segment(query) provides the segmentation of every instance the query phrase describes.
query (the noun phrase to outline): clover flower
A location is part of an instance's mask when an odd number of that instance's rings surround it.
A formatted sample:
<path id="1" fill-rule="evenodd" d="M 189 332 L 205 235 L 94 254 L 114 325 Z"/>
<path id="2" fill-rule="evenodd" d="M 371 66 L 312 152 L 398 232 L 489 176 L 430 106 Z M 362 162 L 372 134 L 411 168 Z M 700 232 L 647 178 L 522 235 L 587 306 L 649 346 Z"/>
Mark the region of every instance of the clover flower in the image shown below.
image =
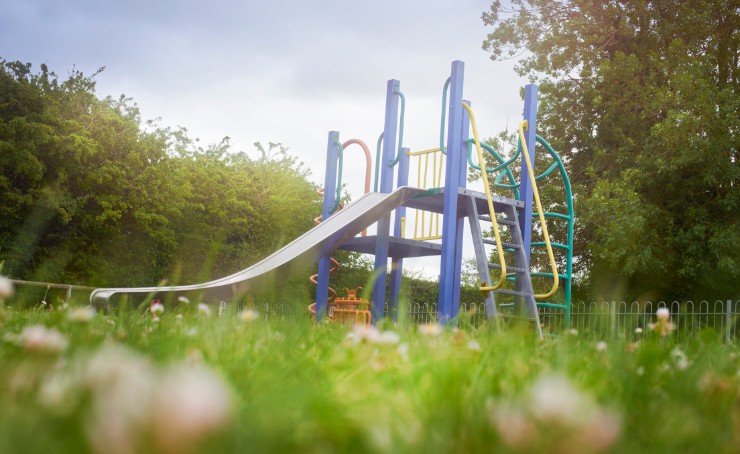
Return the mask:
<path id="1" fill-rule="evenodd" d="M 159 303 L 155 303 L 151 305 L 150 310 L 151 314 L 156 317 L 160 315 L 164 312 L 165 309 L 163 304 Z"/>
<path id="2" fill-rule="evenodd" d="M 232 398 L 229 388 L 219 376 L 204 367 L 181 367 L 169 371 L 161 377 L 154 398 L 152 426 L 155 443 L 161 452 L 168 452 L 172 453 L 187 452 L 193 443 L 222 428 L 227 424 L 232 413 Z"/>
<path id="3" fill-rule="evenodd" d="M 96 313 L 94 309 L 90 306 L 84 306 L 82 307 L 75 307 L 67 312 L 67 319 L 72 321 L 79 322 L 89 322 L 95 317 Z"/>
<path id="4" fill-rule="evenodd" d="M 433 337 L 439 336 L 443 331 L 443 327 L 438 323 L 428 323 L 424 324 L 420 324 L 418 329 L 420 333 L 426 336 Z"/>
<path id="5" fill-rule="evenodd" d="M 670 312 L 668 308 L 664 307 L 660 307 L 656 312 L 657 323 L 649 323 L 649 328 L 654 331 L 658 333 L 663 337 L 665 337 L 671 333 L 675 329 L 675 325 L 670 321 Z"/>
<path id="6" fill-rule="evenodd" d="M 400 339 L 399 334 L 391 330 L 387 330 L 380 333 L 379 337 L 376 341 L 376 343 L 394 345 L 399 343 Z"/>
<path id="7" fill-rule="evenodd" d="M 65 402 L 70 395 L 87 396 L 86 424 L 85 433 L 92 453 L 127 454 L 141 452 L 182 453 L 195 452 L 199 442 L 214 432 L 223 429 L 230 420 L 233 400 L 230 388 L 219 376 L 201 364 L 195 365 L 185 362 L 163 370 L 144 357 L 125 347 L 114 345 L 103 347 L 86 359 L 74 362 L 65 370 L 51 375 L 41 387 L 40 401 L 52 411 L 64 411 Z"/>
<path id="8" fill-rule="evenodd" d="M 656 316 L 658 320 L 664 322 L 669 320 L 670 316 L 670 310 L 666 307 L 659 307 L 656 312 Z"/>
<path id="9" fill-rule="evenodd" d="M 4 276 L 0 275 L 0 300 L 11 297 L 14 293 L 14 286 L 12 281 Z"/>
<path id="10" fill-rule="evenodd" d="M 242 311 L 238 314 L 239 321 L 240 320 L 249 323 L 259 318 L 259 314 L 258 312 L 251 309 L 246 309 Z"/>
<path id="11" fill-rule="evenodd" d="M 52 328 L 50 329 L 40 325 L 31 325 L 25 327 L 15 339 L 17 344 L 30 351 L 49 353 L 58 353 L 65 350 L 69 343 L 68 339 L 58 331 Z"/>
<path id="12" fill-rule="evenodd" d="M 604 451 L 615 443 L 621 430 L 620 420 L 614 413 L 598 405 L 591 395 L 577 388 L 564 376 L 556 374 L 545 374 L 535 381 L 529 391 L 528 398 L 521 402 L 509 401 L 497 406 L 491 405 L 490 422 L 497 430 L 504 444 L 517 451 L 534 452 L 581 452 L 588 453 Z"/>
<path id="13" fill-rule="evenodd" d="M 207 305 L 203 303 L 199 303 L 197 307 L 198 312 L 203 315 L 209 317 L 212 313 L 211 308 Z"/>
<path id="14" fill-rule="evenodd" d="M 380 332 L 378 328 L 372 325 L 366 325 L 358 324 L 354 325 L 352 331 L 348 333 L 345 339 L 347 341 L 351 344 L 354 345 L 365 342 L 375 343 L 380 336 Z"/>
<path id="15" fill-rule="evenodd" d="M 185 296 L 181 295 L 182 296 L 178 296 L 177 301 L 184 304 L 190 304 L 190 300 Z"/>
<path id="16" fill-rule="evenodd" d="M 671 351 L 671 356 L 674 360 L 676 367 L 680 370 L 684 370 L 688 367 L 690 363 L 685 353 L 677 347 Z"/>

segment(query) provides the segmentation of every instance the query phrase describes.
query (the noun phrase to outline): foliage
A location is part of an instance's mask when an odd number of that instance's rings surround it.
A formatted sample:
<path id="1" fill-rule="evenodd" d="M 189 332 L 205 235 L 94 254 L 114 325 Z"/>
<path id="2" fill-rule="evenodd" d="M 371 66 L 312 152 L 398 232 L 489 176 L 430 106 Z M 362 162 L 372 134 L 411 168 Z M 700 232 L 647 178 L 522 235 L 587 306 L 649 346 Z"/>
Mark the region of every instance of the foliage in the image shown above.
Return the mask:
<path id="1" fill-rule="evenodd" d="M 578 273 L 590 278 L 591 290 L 599 296 L 633 298 L 649 292 L 666 297 L 728 297 L 736 296 L 740 277 L 740 249 L 738 139 L 740 128 L 739 64 L 740 16 L 734 3 L 725 0 L 672 2 L 637 0 L 597 2 L 574 0 L 555 2 L 540 0 L 512 0 L 509 6 L 495 0 L 482 21 L 494 28 L 483 45 L 493 59 L 518 58 L 517 73 L 540 83 L 540 112 L 537 129 L 562 154 L 573 184 L 577 214 L 575 264 Z"/>
<path id="2" fill-rule="evenodd" d="M 737 348 L 699 339 L 687 346 L 648 336 L 638 344 L 615 341 L 609 344 L 571 335 L 538 341 L 528 333 L 442 330 L 429 325 L 403 330 L 391 326 L 382 336 L 370 329 L 352 332 L 331 323 L 314 326 L 308 321 L 266 320 L 265 314 L 208 316 L 192 303 L 167 306 L 157 320 L 124 307 L 108 315 L 94 314 L 80 307 L 48 311 L 0 308 L 0 451 L 49 452 L 142 452 L 183 452 L 178 440 L 190 440 L 187 452 L 500 452 L 733 452 L 740 442 L 739 359 Z M 202 420 L 202 415 L 214 413 L 213 403 L 202 399 L 203 394 L 225 397 L 212 389 L 219 382 L 228 389 L 229 419 Z M 188 384 L 199 378 L 212 377 L 190 395 L 175 392 L 183 382 L 170 382 L 173 370 Z M 161 402 L 153 416 L 167 417 L 160 421 L 144 410 L 147 397 Z M 175 439 L 163 436 L 186 423 L 192 428 Z"/>
<path id="3" fill-rule="evenodd" d="M 160 127 L 155 121 L 142 122 L 137 105 L 128 97 L 98 99 L 95 93 L 95 78 L 74 70 L 63 82 L 43 64 L 35 74 L 30 64 L 0 61 L 0 191 L 4 197 L 0 209 L 0 259 L 5 261 L 4 273 L 16 278 L 106 286 L 153 285 L 165 278 L 185 284 L 230 274 L 260 259 L 312 227 L 311 220 L 320 209 L 314 186 L 307 179 L 309 171 L 281 145 L 272 143 L 266 148 L 256 143 L 260 156 L 253 160 L 245 152 L 233 153 L 228 139 L 204 148 L 187 136 L 187 130 Z"/>

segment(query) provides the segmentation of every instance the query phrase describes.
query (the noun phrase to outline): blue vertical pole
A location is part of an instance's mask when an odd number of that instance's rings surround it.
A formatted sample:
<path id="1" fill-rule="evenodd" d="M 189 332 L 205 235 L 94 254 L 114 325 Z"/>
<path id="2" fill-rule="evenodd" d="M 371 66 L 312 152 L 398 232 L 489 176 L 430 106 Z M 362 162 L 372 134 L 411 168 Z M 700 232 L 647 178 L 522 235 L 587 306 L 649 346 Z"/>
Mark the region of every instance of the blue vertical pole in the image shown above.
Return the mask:
<path id="1" fill-rule="evenodd" d="M 453 300 L 451 315 L 452 320 L 456 320 L 459 312 L 460 290 L 460 286 L 462 267 L 463 237 L 464 231 L 464 215 L 457 215 L 457 228 L 455 246 L 455 269 L 453 277 Z M 469 137 L 470 118 L 466 110 L 462 110 L 462 125 L 460 133 L 461 147 L 461 155 L 466 156 L 466 152 L 465 143 Z M 465 158 L 460 162 L 459 175 L 459 187 L 465 188 L 467 180 L 467 162 Z M 477 220 L 469 219 L 469 222 L 478 222 Z M 471 106 L 470 101 L 462 101 Z"/>
<path id="2" fill-rule="evenodd" d="M 527 166 L 522 155 L 520 197 L 524 204 L 523 211 L 519 217 L 520 227 L 522 233 L 523 245 L 527 261 L 527 265 L 530 261 L 530 254 L 532 227 L 532 213 L 533 193 L 531 184 L 529 180 Z M 528 129 L 524 131 L 525 140 L 529 153 L 529 155 L 533 168 L 535 163 L 537 100 L 538 86 L 535 84 L 527 84 L 525 88 L 523 119 L 528 122 Z"/>
<path id="3" fill-rule="evenodd" d="M 390 281 L 390 291 L 389 314 L 393 321 L 397 321 L 399 301 L 403 267 L 403 257 L 393 259 L 392 263 Z M 409 164 L 410 158 L 408 154 L 410 148 L 403 148 L 399 163 L 397 182 L 397 187 L 408 186 Z M 406 206 L 401 206 L 395 210 L 394 231 L 393 235 L 396 237 L 404 237 L 403 226 L 406 215 Z"/>
<path id="4" fill-rule="evenodd" d="M 397 94 L 400 88 L 400 82 L 392 79 L 387 82 L 386 106 L 385 117 L 383 146 L 380 161 L 376 164 L 380 169 L 380 178 L 379 193 L 390 193 L 393 189 L 393 168 L 388 164 L 395 158 L 396 150 L 396 139 L 398 124 L 398 118 L 399 98 Z M 372 296 L 372 321 L 376 322 L 383 318 L 385 301 L 386 277 L 388 261 L 390 218 L 390 214 L 378 220 L 375 253 L 375 279 Z"/>
<path id="5" fill-rule="evenodd" d="M 325 172 L 324 193 L 324 197 L 322 211 L 322 219 L 325 220 L 331 215 L 331 210 L 335 202 L 337 178 L 337 164 L 339 157 L 339 133 L 336 131 L 330 131 L 328 135 L 328 140 Z M 331 266 L 330 255 L 320 257 L 319 263 L 316 296 L 316 320 L 320 322 L 327 313 L 328 301 L 329 276 Z"/>
<path id="6" fill-rule="evenodd" d="M 462 150 L 461 132 L 463 115 L 462 99 L 464 72 L 464 63 L 460 61 L 454 61 L 452 65 L 449 98 L 447 157 L 447 163 L 445 173 L 445 182 L 443 216 L 442 245 L 439 285 L 438 315 L 440 323 L 444 324 L 452 318 L 455 290 L 456 251 L 458 224 L 458 188 L 460 184 L 460 167 L 467 156 Z"/>

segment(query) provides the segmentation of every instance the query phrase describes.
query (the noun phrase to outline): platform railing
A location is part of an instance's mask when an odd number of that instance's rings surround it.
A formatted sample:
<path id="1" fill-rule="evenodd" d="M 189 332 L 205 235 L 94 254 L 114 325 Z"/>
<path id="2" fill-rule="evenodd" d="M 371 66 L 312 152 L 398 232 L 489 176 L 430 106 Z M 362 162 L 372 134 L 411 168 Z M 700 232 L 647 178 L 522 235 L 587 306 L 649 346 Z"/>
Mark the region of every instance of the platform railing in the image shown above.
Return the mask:
<path id="1" fill-rule="evenodd" d="M 445 157 L 440 148 L 430 149 L 410 152 L 406 153 L 411 157 L 417 157 L 413 160 L 416 168 L 417 179 L 416 186 L 421 189 L 441 188 L 444 184 L 444 165 Z M 414 227 L 413 240 L 436 240 L 442 238 L 441 223 L 442 215 L 439 213 L 414 209 Z"/>

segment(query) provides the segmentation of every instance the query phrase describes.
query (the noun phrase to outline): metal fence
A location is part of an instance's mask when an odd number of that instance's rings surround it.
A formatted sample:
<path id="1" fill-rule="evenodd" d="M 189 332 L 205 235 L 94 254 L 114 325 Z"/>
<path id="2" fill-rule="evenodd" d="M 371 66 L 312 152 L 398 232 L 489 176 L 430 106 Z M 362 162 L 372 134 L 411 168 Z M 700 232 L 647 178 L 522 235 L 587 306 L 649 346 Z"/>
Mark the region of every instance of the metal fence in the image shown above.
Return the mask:
<path id="1" fill-rule="evenodd" d="M 740 300 L 714 301 L 699 301 L 699 302 L 687 301 L 631 303 L 621 302 L 599 302 L 577 303 L 573 305 L 569 325 L 562 310 L 549 308 L 540 308 L 540 320 L 546 333 L 559 335 L 568 330 L 576 330 L 580 335 L 606 339 L 638 340 L 650 334 L 652 324 L 656 322 L 656 313 L 659 308 L 667 308 L 670 312 L 670 321 L 673 328 L 669 335 L 677 341 L 689 341 L 699 337 L 721 339 L 727 342 L 737 339 L 740 332 Z M 437 319 L 438 310 L 437 303 L 415 303 L 406 305 L 405 314 L 399 317 L 412 324 L 434 323 Z M 257 308 L 267 320 L 279 318 L 303 317 L 308 315 L 305 307 L 293 304 L 277 303 L 264 303 Z M 484 303 L 461 303 L 459 310 L 459 326 L 464 327 L 479 327 L 488 321 Z M 502 310 L 503 315 L 513 315 L 510 311 Z"/>
<path id="2" fill-rule="evenodd" d="M 728 343 L 737 339 L 740 332 L 740 300 L 711 301 L 704 300 L 696 302 L 692 301 L 652 302 L 583 302 L 573 304 L 569 325 L 562 309 L 540 308 L 540 321 L 546 333 L 560 334 L 570 329 L 578 331 L 578 335 L 614 339 L 637 340 L 650 334 L 651 324 L 656 322 L 656 313 L 659 308 L 667 308 L 670 312 L 671 331 L 669 335 L 677 341 L 683 342 L 698 338 L 719 338 Z M 49 292 L 55 290 L 61 293 L 55 296 L 64 302 L 73 296 L 73 291 L 84 298 L 91 291 L 91 287 L 13 280 L 17 288 L 34 289 L 33 299 L 38 303 L 43 299 L 49 299 Z M 267 320 L 309 317 L 306 306 L 292 303 L 260 303 L 253 307 Z M 405 312 L 398 318 L 412 324 L 434 323 L 437 319 L 438 311 L 437 302 L 429 303 L 413 303 L 405 305 Z M 461 327 L 478 327 L 486 323 L 488 319 L 484 303 L 460 303 L 458 320 Z M 219 313 L 226 311 L 226 303 L 219 305 Z M 500 311 L 504 315 L 514 315 L 505 309 Z M 236 309 L 241 310 L 244 306 L 239 302 Z"/>
<path id="3" fill-rule="evenodd" d="M 637 340 L 649 333 L 651 325 L 656 322 L 656 313 L 659 308 L 667 308 L 670 312 L 670 320 L 673 329 L 669 335 L 677 341 L 687 341 L 698 337 L 715 338 L 719 337 L 728 342 L 737 338 L 740 327 L 740 300 L 712 301 L 703 300 L 696 302 L 692 301 L 654 302 L 595 302 L 574 304 L 572 310 L 570 328 L 577 330 L 581 333 L 606 338 Z M 547 328 L 555 332 L 565 330 L 565 319 L 563 315 L 542 310 L 541 318 Z"/>

